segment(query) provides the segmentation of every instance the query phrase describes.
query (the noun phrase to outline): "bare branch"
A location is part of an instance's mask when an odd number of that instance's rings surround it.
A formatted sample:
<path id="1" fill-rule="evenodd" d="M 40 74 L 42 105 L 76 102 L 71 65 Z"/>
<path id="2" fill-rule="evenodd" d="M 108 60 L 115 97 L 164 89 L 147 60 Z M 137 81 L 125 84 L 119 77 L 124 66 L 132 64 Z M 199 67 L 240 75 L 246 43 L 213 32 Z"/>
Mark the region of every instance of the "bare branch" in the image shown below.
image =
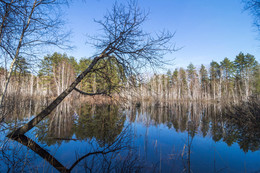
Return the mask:
<path id="1" fill-rule="evenodd" d="M 94 93 L 89 93 L 82 91 L 75 87 L 74 90 L 80 93 L 81 94 L 90 96 L 101 95 L 107 95 L 106 91 Z"/>

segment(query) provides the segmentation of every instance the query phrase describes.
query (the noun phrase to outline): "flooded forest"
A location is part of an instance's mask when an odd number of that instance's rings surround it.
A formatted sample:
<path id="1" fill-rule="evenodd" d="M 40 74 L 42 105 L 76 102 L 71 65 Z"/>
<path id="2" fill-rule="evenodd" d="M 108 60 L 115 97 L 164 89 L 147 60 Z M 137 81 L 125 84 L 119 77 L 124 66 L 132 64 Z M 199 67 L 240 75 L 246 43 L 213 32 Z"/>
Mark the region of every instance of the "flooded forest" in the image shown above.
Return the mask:
<path id="1" fill-rule="evenodd" d="M 104 15 L 102 20 L 94 21 L 103 28 L 99 35 L 91 37 L 96 53 L 90 58 L 81 58 L 58 52 L 46 53 L 45 47 L 54 46 L 67 50 L 71 49 L 68 43 L 68 34 L 63 29 L 63 20 L 57 12 L 72 2 L 64 0 L 41 0 L 25 1 L 12 0 L 8 1 L 0 1 L 0 97 L 0 172 L 189 172 L 260 172 L 260 65 L 255 56 L 249 52 L 237 52 L 236 56 L 223 58 L 199 65 L 191 62 L 187 67 L 177 67 L 164 62 L 163 56 L 180 50 L 172 44 L 175 33 L 164 31 L 154 35 L 144 31 L 142 27 L 149 14 L 139 8 L 137 1 L 127 1 L 127 3 L 114 3 L 111 9 Z M 256 6 L 249 7 L 253 10 Z"/>

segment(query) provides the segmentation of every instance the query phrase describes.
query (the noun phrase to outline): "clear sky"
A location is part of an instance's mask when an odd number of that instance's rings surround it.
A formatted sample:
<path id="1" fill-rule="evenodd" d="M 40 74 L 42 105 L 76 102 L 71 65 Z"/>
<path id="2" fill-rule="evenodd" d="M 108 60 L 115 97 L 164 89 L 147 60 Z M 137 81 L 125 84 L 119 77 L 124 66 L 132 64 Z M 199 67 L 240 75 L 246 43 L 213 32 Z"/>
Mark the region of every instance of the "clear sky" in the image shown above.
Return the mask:
<path id="1" fill-rule="evenodd" d="M 249 15 L 248 11 L 243 12 L 243 5 L 240 0 L 139 0 L 138 3 L 141 8 L 150 12 L 149 18 L 144 25 L 144 30 L 151 32 L 161 31 L 165 29 L 176 33 L 173 41 L 181 50 L 165 56 L 165 60 L 173 60 L 174 65 L 168 68 L 172 70 L 177 67 L 186 67 L 191 61 L 196 67 L 202 64 L 209 65 L 212 60 L 219 62 L 226 57 L 233 60 L 239 52 L 249 53 L 255 55 L 257 61 L 260 61 L 260 39 L 257 40 L 258 33 L 254 31 L 253 22 L 253 17 Z M 92 20 L 97 19 L 102 19 L 102 17 L 111 7 L 113 0 L 86 0 L 84 1 L 73 2 L 66 11 L 67 27 L 71 29 L 73 33 L 71 39 L 72 43 L 76 48 L 72 51 L 66 51 L 68 55 L 73 56 L 79 59 L 82 57 L 88 57 L 92 56 L 95 50 L 90 46 L 85 44 L 88 39 L 86 35 L 95 35 L 99 33 L 100 27 Z"/>

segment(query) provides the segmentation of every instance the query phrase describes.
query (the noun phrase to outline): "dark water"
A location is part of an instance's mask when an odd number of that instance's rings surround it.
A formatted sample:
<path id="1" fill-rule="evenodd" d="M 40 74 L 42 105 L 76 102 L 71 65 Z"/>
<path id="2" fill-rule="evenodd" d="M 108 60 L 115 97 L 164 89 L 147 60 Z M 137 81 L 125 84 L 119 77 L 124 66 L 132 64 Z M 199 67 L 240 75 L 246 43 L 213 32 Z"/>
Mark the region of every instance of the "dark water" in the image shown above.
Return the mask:
<path id="1" fill-rule="evenodd" d="M 19 126 L 33 117 L 41 108 L 38 103 L 30 102 L 24 109 L 21 105 L 9 115 L 4 126 L 1 126 L 0 149 L 0 172 L 63 172 L 67 171 L 78 172 L 215 172 L 260 172 L 260 134 L 258 130 L 254 131 L 224 116 L 221 105 L 192 103 L 179 103 L 163 104 L 156 106 L 144 102 L 141 107 L 130 106 L 127 110 L 115 105 L 95 105 L 63 103 L 49 116 L 34 128 L 19 139 L 10 139 L 3 137 L 11 131 L 10 127 Z"/>

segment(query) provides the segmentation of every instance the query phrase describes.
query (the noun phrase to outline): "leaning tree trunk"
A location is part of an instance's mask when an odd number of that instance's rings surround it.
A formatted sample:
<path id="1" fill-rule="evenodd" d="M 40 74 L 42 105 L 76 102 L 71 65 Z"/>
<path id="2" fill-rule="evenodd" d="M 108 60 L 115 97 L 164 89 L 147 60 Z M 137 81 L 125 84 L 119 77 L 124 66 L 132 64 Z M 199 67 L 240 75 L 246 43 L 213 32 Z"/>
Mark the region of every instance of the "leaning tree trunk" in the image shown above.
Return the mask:
<path id="1" fill-rule="evenodd" d="M 85 76 L 93 70 L 93 68 L 97 63 L 100 59 L 104 58 L 104 53 L 103 53 L 99 56 L 94 58 L 92 62 L 87 69 L 80 74 L 72 84 L 55 99 L 50 105 L 43 110 L 34 118 L 26 124 L 23 126 L 12 132 L 7 135 L 7 137 L 16 136 L 22 134 L 24 134 L 31 129 L 36 125 L 44 118 L 48 115 L 60 104 L 62 100 L 64 100 L 67 95 L 71 93 L 74 89 L 81 81 Z"/>

